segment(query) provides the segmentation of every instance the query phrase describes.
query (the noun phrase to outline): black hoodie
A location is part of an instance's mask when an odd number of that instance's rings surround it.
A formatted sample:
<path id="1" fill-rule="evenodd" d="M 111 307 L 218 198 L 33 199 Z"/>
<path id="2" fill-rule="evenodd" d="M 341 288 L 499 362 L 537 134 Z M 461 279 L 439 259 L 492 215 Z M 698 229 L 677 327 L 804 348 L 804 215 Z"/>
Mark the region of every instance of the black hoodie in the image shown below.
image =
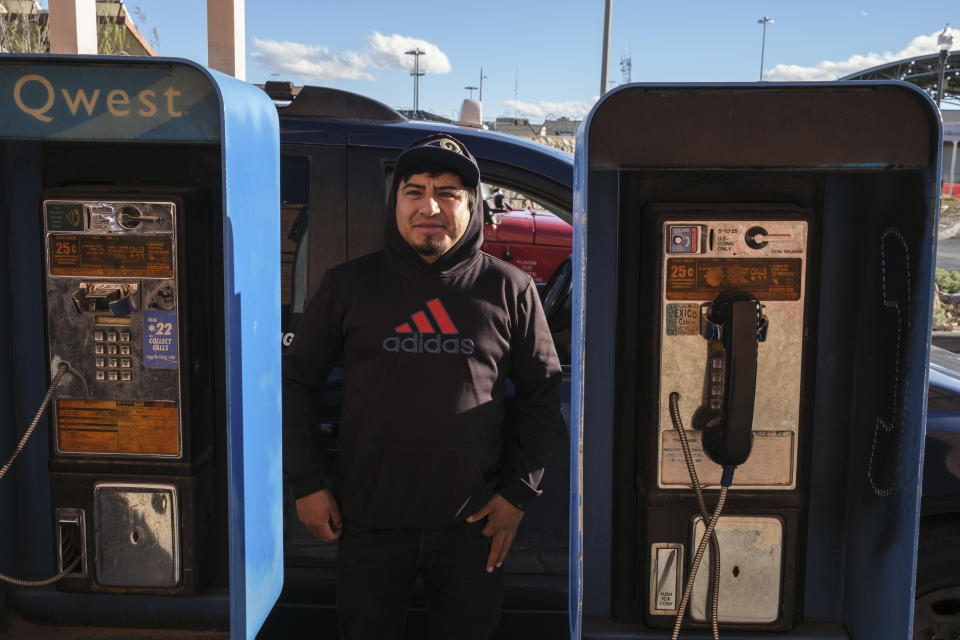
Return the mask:
<path id="1" fill-rule="evenodd" d="M 560 367 L 533 280 L 521 270 L 481 252 L 483 217 L 479 183 L 468 228 L 457 243 L 431 264 L 407 244 L 398 231 L 395 212 L 398 175 L 394 176 L 385 216 L 385 249 L 328 270 L 305 312 L 295 338 L 284 355 L 284 467 L 297 499 L 324 488 L 331 477 L 344 519 L 366 526 L 397 529 L 441 527 L 464 519 L 497 492 L 522 509 L 537 495 L 545 459 L 560 425 Z M 316 449 L 319 392 L 341 351 L 344 359 L 344 397 L 339 436 L 340 454 L 335 477 L 319 466 Z M 502 469 L 505 382 L 509 376 L 515 387 L 515 439 L 510 443 L 509 468 Z"/>

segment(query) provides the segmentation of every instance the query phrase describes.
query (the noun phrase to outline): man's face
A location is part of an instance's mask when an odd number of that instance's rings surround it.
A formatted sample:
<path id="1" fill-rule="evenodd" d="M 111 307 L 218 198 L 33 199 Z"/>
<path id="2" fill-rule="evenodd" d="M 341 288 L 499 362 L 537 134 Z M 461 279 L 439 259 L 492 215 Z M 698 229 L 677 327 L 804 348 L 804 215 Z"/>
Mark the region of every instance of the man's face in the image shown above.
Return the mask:
<path id="1" fill-rule="evenodd" d="M 458 174 L 448 172 L 433 175 L 422 173 L 413 175 L 399 185 L 397 194 L 396 215 L 398 230 L 405 241 L 428 263 L 432 263 L 452 247 L 466 231 L 470 217 L 467 193 Z"/>

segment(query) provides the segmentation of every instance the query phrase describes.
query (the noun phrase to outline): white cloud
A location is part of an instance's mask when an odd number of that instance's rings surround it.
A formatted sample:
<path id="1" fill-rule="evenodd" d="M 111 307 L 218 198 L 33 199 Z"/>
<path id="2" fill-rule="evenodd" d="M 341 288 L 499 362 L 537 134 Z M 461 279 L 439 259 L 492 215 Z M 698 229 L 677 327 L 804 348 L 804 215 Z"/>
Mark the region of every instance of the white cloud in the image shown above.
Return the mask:
<path id="1" fill-rule="evenodd" d="M 419 58 L 420 70 L 433 74 L 445 74 L 451 72 L 451 65 L 447 56 L 435 45 L 425 40 L 393 34 L 388 36 L 375 32 L 367 38 L 367 53 L 371 65 L 380 68 L 403 70 L 413 70 L 413 56 L 404 52 L 418 48 L 426 53 Z"/>
<path id="2" fill-rule="evenodd" d="M 325 47 L 287 41 L 279 42 L 269 39 L 254 38 L 254 44 L 260 50 L 250 55 L 269 69 L 273 69 L 282 74 L 290 74 L 300 78 L 314 80 L 351 79 L 374 80 L 374 76 L 365 70 L 368 65 L 364 57 L 354 52 L 332 53 Z"/>
<path id="3" fill-rule="evenodd" d="M 347 51 L 340 53 L 332 52 L 326 47 L 288 41 L 280 42 L 270 39 L 254 38 L 254 44 L 258 50 L 250 55 L 266 67 L 281 74 L 288 74 L 304 80 L 375 80 L 373 72 L 380 69 L 401 70 L 413 70 L 413 56 L 405 55 L 405 51 L 418 48 L 426 52 L 420 59 L 420 69 L 431 74 L 443 74 L 451 72 L 450 60 L 437 46 L 424 40 L 394 34 L 387 36 L 375 32 L 367 38 L 366 49 L 362 52 Z"/>
<path id="4" fill-rule="evenodd" d="M 595 96 L 592 100 L 567 101 L 563 102 L 541 101 L 535 104 L 529 102 L 510 100 L 505 101 L 506 106 L 524 115 L 536 118 L 542 118 L 549 117 L 556 118 L 565 116 L 571 118 L 581 118 L 587 114 L 597 100 Z"/>
<path id="5" fill-rule="evenodd" d="M 871 53 L 864 55 L 858 54 L 842 61 L 824 61 L 813 67 L 807 67 L 796 65 L 777 65 L 772 69 L 764 72 L 765 79 L 771 81 L 795 81 L 834 80 L 852 73 L 898 60 L 938 52 L 937 40 L 940 30 L 932 34 L 917 36 L 903 49 L 897 52 Z M 957 39 L 960 35 L 960 30 L 950 29 L 951 34 Z"/>

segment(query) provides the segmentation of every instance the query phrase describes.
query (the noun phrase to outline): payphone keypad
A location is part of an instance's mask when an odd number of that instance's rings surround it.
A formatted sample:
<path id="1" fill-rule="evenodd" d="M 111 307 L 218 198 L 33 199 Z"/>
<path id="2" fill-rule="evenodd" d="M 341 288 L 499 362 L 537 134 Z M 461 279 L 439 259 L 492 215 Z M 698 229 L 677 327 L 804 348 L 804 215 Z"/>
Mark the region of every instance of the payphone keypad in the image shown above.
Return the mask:
<path id="1" fill-rule="evenodd" d="M 133 373 L 135 362 L 131 341 L 131 332 L 126 330 L 118 331 L 93 331 L 93 345 L 94 361 L 96 370 L 94 378 L 98 381 L 108 381 L 131 382 L 135 379 Z M 110 375 L 110 371 L 120 369 L 119 377 L 115 378 Z"/>
<path id="2" fill-rule="evenodd" d="M 57 453 L 64 456 L 179 457 L 182 451 L 179 357 L 179 304 L 176 207 L 174 202 L 66 200 L 45 200 L 43 206 L 46 235 L 47 321 L 50 359 L 68 361 L 81 374 L 83 381 L 67 381 L 59 393 L 53 417 Z"/>

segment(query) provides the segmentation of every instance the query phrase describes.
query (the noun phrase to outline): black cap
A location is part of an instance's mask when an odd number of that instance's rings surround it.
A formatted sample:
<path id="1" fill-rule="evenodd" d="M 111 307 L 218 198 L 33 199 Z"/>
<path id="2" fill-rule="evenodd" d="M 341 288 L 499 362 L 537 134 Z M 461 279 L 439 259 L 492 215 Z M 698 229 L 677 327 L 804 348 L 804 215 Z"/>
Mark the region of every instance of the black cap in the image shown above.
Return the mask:
<path id="1" fill-rule="evenodd" d="M 446 167 L 460 176 L 464 183 L 465 188 L 473 189 L 478 186 L 480 179 L 480 172 L 475 160 L 462 142 L 446 134 L 436 134 L 414 142 L 401 152 L 396 161 L 395 170 L 396 175 L 402 175 L 410 169 L 429 164 L 434 164 Z"/>

